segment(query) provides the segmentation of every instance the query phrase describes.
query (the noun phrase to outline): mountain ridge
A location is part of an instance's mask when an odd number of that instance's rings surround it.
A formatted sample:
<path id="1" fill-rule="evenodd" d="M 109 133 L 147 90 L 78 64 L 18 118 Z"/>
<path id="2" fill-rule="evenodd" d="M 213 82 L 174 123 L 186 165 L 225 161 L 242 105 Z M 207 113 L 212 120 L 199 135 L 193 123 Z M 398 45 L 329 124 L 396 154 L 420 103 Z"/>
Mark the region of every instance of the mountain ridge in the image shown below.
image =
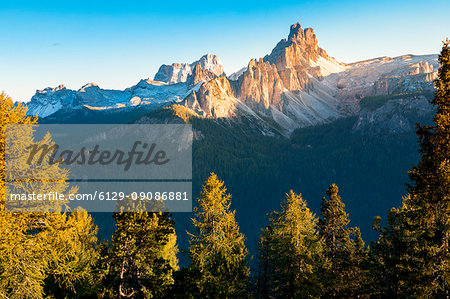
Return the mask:
<path id="1" fill-rule="evenodd" d="M 227 77 L 219 58 L 212 54 L 203 55 L 200 59 L 192 63 L 176 63 L 161 66 L 153 79 L 142 79 L 135 85 L 123 90 L 105 90 L 90 82 L 76 91 L 67 89 L 63 85 L 38 91 L 27 104 L 30 115 L 36 114 L 40 117 L 47 117 L 62 109 L 120 110 L 148 106 L 166 106 L 178 103 L 199 117 L 215 119 L 220 118 L 231 118 L 237 115 L 247 114 L 276 123 L 284 135 L 289 136 L 294 129 L 326 123 L 339 118 L 355 115 L 359 112 L 361 99 L 370 96 L 432 90 L 437 68 L 437 55 L 426 55 L 422 56 L 404 55 L 392 58 L 388 57 L 381 57 L 348 64 L 337 61 L 320 47 L 313 28 L 302 28 L 299 22 L 291 26 L 287 38 L 280 40 L 269 54 L 260 59 L 251 59 L 246 67 Z"/>

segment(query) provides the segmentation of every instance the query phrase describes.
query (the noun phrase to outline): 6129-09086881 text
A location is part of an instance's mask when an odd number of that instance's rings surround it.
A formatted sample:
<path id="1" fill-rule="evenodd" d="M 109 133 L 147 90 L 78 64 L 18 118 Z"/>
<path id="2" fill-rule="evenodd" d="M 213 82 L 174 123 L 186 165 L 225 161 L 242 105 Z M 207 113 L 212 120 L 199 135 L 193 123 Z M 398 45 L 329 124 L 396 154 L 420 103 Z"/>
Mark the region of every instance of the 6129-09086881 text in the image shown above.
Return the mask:
<path id="1" fill-rule="evenodd" d="M 165 200 L 174 201 L 178 201 L 182 200 L 185 201 L 189 200 L 187 192 L 133 192 L 127 196 L 124 192 L 96 192 L 92 193 L 80 193 L 66 194 L 57 192 L 39 193 L 34 192 L 32 193 L 14 193 L 10 194 L 9 201 L 30 201 L 34 200 L 41 201 L 61 201 L 86 200 L 90 201 L 99 200 L 113 201 L 122 200 L 129 198 L 133 200 L 146 200 L 167 201 Z"/>

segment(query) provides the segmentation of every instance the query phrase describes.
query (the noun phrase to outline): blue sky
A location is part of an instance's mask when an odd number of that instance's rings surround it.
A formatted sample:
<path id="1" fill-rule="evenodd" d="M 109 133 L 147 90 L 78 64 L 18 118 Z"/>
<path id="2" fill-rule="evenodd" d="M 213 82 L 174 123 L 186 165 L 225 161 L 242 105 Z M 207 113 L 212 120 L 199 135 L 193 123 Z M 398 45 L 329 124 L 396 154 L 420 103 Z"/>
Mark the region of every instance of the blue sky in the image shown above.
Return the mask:
<path id="1" fill-rule="evenodd" d="M 0 0 L 0 35 L 2 45 L 0 49 L 0 88 L 16 100 L 28 101 L 36 90 L 63 84 L 68 88 L 77 89 L 86 83 L 94 82 L 105 88 L 123 89 L 135 84 L 142 78 L 153 78 L 160 65 L 175 62 L 193 62 L 206 53 L 218 54 L 223 64 L 227 75 L 245 66 L 251 58 L 259 58 L 270 52 L 279 40 L 287 36 L 291 24 L 300 22 L 304 28 L 313 26 L 321 47 L 332 56 L 343 62 L 351 62 L 381 56 L 396 56 L 404 54 L 423 54 L 438 53 L 443 39 L 450 36 L 450 0 L 410 1 L 300 1 L 234 1 L 100 1 L 10 1 Z"/>

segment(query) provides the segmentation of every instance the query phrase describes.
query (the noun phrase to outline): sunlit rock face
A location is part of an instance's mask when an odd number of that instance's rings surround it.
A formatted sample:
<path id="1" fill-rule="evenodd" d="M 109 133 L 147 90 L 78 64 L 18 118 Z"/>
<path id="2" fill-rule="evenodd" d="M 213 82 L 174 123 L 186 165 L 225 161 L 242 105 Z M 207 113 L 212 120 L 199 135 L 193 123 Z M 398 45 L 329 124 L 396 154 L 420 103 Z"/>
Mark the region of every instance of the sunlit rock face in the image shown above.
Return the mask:
<path id="1" fill-rule="evenodd" d="M 198 60 L 191 64 L 185 64 L 175 63 L 171 65 L 162 65 L 155 76 L 155 80 L 147 79 L 140 80 L 139 83 L 124 90 L 114 90 L 104 89 L 93 83 L 89 83 L 77 90 L 68 89 L 63 85 L 53 88 L 47 88 L 43 90 L 38 90 L 27 105 L 29 115 L 37 115 L 41 118 L 49 116 L 62 109 L 76 109 L 85 108 L 93 110 L 99 110 L 137 107 L 150 104 L 155 105 L 169 105 L 173 103 L 177 103 L 181 101 L 194 90 L 198 90 L 201 84 L 220 76 L 225 76 L 224 69 L 218 57 L 212 54 L 208 54 L 203 56 Z"/>
<path id="2" fill-rule="evenodd" d="M 340 103 L 340 110 L 345 114 L 355 114 L 359 112 L 361 99 L 370 96 L 386 95 L 421 92 L 425 91 L 429 92 L 434 90 L 433 80 L 436 78 L 438 66 L 438 55 L 423 55 L 419 56 L 411 55 L 404 55 L 396 58 L 382 57 L 349 64 L 347 70 L 344 72 L 337 73 L 324 77 L 323 84 L 336 90 L 336 97 Z"/>
<path id="3" fill-rule="evenodd" d="M 28 109 L 27 113 L 30 115 L 37 115 L 40 117 L 45 117 L 50 115 L 62 108 L 68 106 L 73 106 L 75 101 L 76 93 L 75 91 L 67 89 L 64 85 L 60 85 L 54 88 L 46 88 L 42 90 L 37 90 L 35 94 L 27 105 Z"/>
<path id="4" fill-rule="evenodd" d="M 228 79 L 224 76 L 222 77 L 216 78 L 205 83 L 200 87 L 198 91 L 193 91 L 184 101 L 185 106 L 189 108 L 197 114 L 201 116 L 214 118 L 229 117 L 234 116 L 235 112 L 237 99 Z"/>
<path id="5" fill-rule="evenodd" d="M 361 99 L 368 96 L 385 95 L 433 90 L 433 80 L 436 76 L 437 64 L 437 55 L 416 56 L 408 55 L 393 58 L 383 57 L 350 64 L 340 63 L 319 46 L 316 36 L 311 28 L 304 29 L 298 23 L 291 26 L 288 37 L 277 44 L 270 54 L 263 58 L 250 60 L 248 66 L 229 76 L 230 88 L 223 88 L 225 79 L 221 80 L 222 84 L 210 84 L 196 91 L 185 102 L 185 106 L 203 117 L 216 118 L 236 115 L 236 110 L 242 106 L 265 119 L 271 119 L 288 133 L 296 128 L 324 123 L 339 118 L 359 113 Z M 230 111 L 226 113 L 223 107 L 229 107 Z M 220 108 L 214 109 L 217 104 Z"/>
<path id="6" fill-rule="evenodd" d="M 174 63 L 170 65 L 162 65 L 159 69 L 154 78 L 155 81 L 161 81 L 170 84 L 182 83 L 190 81 L 191 84 L 195 84 L 207 81 L 216 77 L 225 75 L 223 66 L 217 56 L 212 54 L 208 54 L 203 56 L 198 60 L 190 64 L 186 63 Z"/>
<path id="7" fill-rule="evenodd" d="M 93 110 L 138 108 L 145 105 L 158 107 L 178 103 L 199 117 L 210 118 L 232 118 L 243 116 L 258 122 L 257 126 L 273 126 L 280 130 L 282 134 L 289 135 L 295 128 L 315 125 L 328 122 L 338 118 L 358 114 L 361 109 L 360 103 L 363 98 L 373 96 L 418 93 L 425 91 L 433 91 L 433 84 L 438 66 L 437 55 L 426 55 L 422 56 L 406 55 L 393 58 L 382 57 L 349 64 L 339 62 L 322 49 L 312 28 L 303 29 L 297 22 L 291 26 L 288 36 L 277 43 L 271 53 L 262 58 L 249 60 L 248 65 L 226 78 L 223 66 L 216 55 L 208 54 L 193 63 L 176 63 L 161 66 L 153 79 L 143 79 L 133 86 L 124 90 L 109 90 L 90 83 L 77 90 L 66 89 L 63 85 L 38 91 L 27 105 L 29 109 L 28 114 L 36 114 L 40 117 L 46 117 L 62 109 L 76 109 L 85 108 Z"/>
<path id="8" fill-rule="evenodd" d="M 337 100 L 333 96 L 333 91 L 325 86 L 321 86 L 320 81 L 324 75 L 340 72 L 346 70 L 346 65 L 338 62 L 332 58 L 322 49 L 318 46 L 318 42 L 314 32 L 311 28 L 303 29 L 298 23 L 291 26 L 288 38 L 280 41 L 273 50 L 271 54 L 257 60 L 253 58 L 246 68 L 240 71 L 240 76 L 233 75 L 229 78 L 234 78 L 232 98 L 237 100 L 257 113 L 266 117 L 272 118 L 286 129 L 291 131 L 294 127 L 311 125 L 333 119 L 339 116 Z M 214 117 L 207 112 L 212 103 L 205 103 L 204 117 Z M 222 89 L 218 88 L 212 93 L 221 94 L 221 98 L 230 98 L 226 95 L 221 93 Z M 199 97 L 200 89 L 195 96 Z M 190 107 L 190 101 L 186 106 Z M 212 97 L 205 97 L 206 100 Z M 212 92 L 208 88 L 207 92 Z"/>

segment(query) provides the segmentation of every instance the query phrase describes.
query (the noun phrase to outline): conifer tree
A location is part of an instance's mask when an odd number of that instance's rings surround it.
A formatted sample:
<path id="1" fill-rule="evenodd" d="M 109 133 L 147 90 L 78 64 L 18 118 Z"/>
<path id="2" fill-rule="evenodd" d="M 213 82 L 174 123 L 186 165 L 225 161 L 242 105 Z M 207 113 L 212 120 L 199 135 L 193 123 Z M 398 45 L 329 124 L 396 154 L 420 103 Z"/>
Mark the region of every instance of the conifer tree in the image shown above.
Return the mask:
<path id="1" fill-rule="evenodd" d="M 379 235 L 378 240 L 372 243 L 371 250 L 371 282 L 374 288 L 373 295 L 379 297 L 391 298 L 406 297 L 407 293 L 404 289 L 404 282 L 408 280 L 408 274 L 405 270 L 407 267 L 407 257 L 406 252 L 407 242 L 402 217 L 401 209 L 393 208 L 388 212 L 386 227 L 381 228 L 381 217 L 375 217 L 373 228 Z"/>
<path id="2" fill-rule="evenodd" d="M 317 297 L 322 293 L 318 275 L 324 265 L 321 256 L 322 246 L 317 231 L 317 219 L 300 195 L 296 194 L 291 190 L 286 196 L 285 200 L 281 205 L 281 212 L 272 212 L 269 218 L 270 223 L 262 232 L 259 243 L 259 259 L 258 290 L 261 297 L 266 298 L 306 298 Z"/>
<path id="3" fill-rule="evenodd" d="M 150 298 L 155 297 L 160 298 L 165 295 L 166 290 L 173 284 L 173 272 L 178 269 L 176 238 L 174 227 L 174 221 L 170 218 L 170 214 L 166 212 L 148 212 L 136 205 L 135 210 L 140 212 L 119 211 L 113 213 L 117 228 L 113 235 L 109 252 L 109 259 L 110 266 L 106 280 L 112 284 L 108 295 L 113 297 Z"/>
<path id="4" fill-rule="evenodd" d="M 0 95 L 0 168 L 0 211 L 4 211 L 5 187 L 5 144 L 5 132 L 7 124 L 34 124 L 37 122 L 37 118 L 30 117 L 26 115 L 27 107 L 19 103 L 15 105 L 11 98 L 3 92 Z"/>
<path id="5" fill-rule="evenodd" d="M 7 124 L 29 124 L 36 123 L 36 119 L 26 116 L 26 107 L 20 104 L 14 105 L 13 100 L 4 93 L 0 93 L 0 98 L 0 204 L 0 297 L 18 298 L 27 296 L 32 297 L 40 297 L 43 291 L 43 276 L 45 266 L 39 256 L 40 249 L 33 245 L 33 240 L 26 238 L 25 231 L 27 222 L 25 217 L 13 217 L 12 214 L 5 212 L 5 194 L 6 190 L 5 181 L 5 132 Z M 25 248 L 30 248 L 27 254 Z"/>
<path id="6" fill-rule="evenodd" d="M 196 231 L 191 235 L 189 252 L 191 261 L 190 272 L 192 276 L 196 278 L 196 282 L 200 298 L 226 298 L 245 297 L 249 272 L 247 264 L 248 251 L 245 246 L 243 234 L 239 232 L 239 228 L 235 218 L 235 211 L 230 211 L 231 195 L 226 193 L 226 188 L 223 181 L 219 180 L 216 174 L 212 173 L 203 186 L 198 202 L 198 207 L 194 208 L 195 216 L 192 221 Z"/>
<path id="7" fill-rule="evenodd" d="M 327 190 L 328 199 L 323 198 L 321 209 L 321 218 L 318 225 L 320 235 L 322 239 L 324 256 L 329 260 L 328 270 L 322 278 L 325 284 L 325 293 L 331 297 L 355 297 L 361 294 L 365 280 L 365 271 L 363 271 L 362 265 L 367 256 L 367 251 L 364 247 L 364 242 L 363 242 L 358 228 L 353 228 L 348 226 L 350 221 L 348 215 L 345 211 L 345 206 L 338 194 L 338 187 L 333 183 Z"/>
<path id="8" fill-rule="evenodd" d="M 71 212 L 62 214 L 58 213 L 53 213 L 47 216 L 45 232 L 49 237 L 47 246 L 52 249 L 46 272 L 45 277 L 45 294 L 50 297 L 69 298 L 81 298 L 95 294 L 95 288 L 99 282 L 93 273 L 95 264 L 99 257 L 95 247 L 97 244 L 97 227 L 94 225 L 92 217 L 82 209 L 78 208 Z"/>
<path id="9" fill-rule="evenodd" d="M 447 39 L 439 56 L 440 67 L 438 73 L 438 77 L 435 81 L 436 91 L 432 103 L 436 109 L 433 126 L 418 126 L 417 132 L 420 149 L 421 159 L 419 163 L 409 174 L 411 183 L 408 187 L 408 196 L 405 198 L 403 212 L 405 216 L 405 234 L 409 234 L 408 245 L 409 280 L 405 282 L 409 287 L 410 294 L 414 296 L 450 298 L 450 250 L 449 246 L 450 238 L 450 47 L 450 41 Z"/>
<path id="10" fill-rule="evenodd" d="M 13 188 L 25 192 L 41 192 L 50 191 L 62 193 L 67 191 L 67 182 L 68 172 L 55 164 L 51 165 L 47 163 L 48 155 L 41 165 L 29 165 L 24 162 L 24 147 L 34 142 L 33 133 L 31 126 L 18 127 L 16 132 L 21 134 L 9 134 L 6 141 L 5 129 L 7 124 L 35 124 L 38 119 L 26 116 L 26 107 L 20 104 L 14 104 L 11 98 L 2 93 L 0 97 L 0 274 L 0 297 L 11 298 L 39 298 L 57 295 L 74 297 L 76 286 L 86 286 L 88 281 L 93 285 L 90 265 L 97 259 L 92 246 L 98 241 L 95 236 L 96 230 L 89 215 L 83 210 L 79 210 L 72 213 L 61 213 L 61 203 L 51 203 L 51 209 L 59 212 L 38 212 L 34 213 L 12 212 L 5 210 L 5 195 Z M 14 149 L 9 156 L 8 174 L 6 173 L 5 150 L 6 144 Z M 23 182 L 15 180 L 17 172 L 26 173 L 30 179 Z M 51 138 L 48 134 L 40 143 L 51 143 Z M 32 179 L 48 179 L 50 182 L 36 182 Z M 77 191 L 72 189 L 67 192 Z"/>

